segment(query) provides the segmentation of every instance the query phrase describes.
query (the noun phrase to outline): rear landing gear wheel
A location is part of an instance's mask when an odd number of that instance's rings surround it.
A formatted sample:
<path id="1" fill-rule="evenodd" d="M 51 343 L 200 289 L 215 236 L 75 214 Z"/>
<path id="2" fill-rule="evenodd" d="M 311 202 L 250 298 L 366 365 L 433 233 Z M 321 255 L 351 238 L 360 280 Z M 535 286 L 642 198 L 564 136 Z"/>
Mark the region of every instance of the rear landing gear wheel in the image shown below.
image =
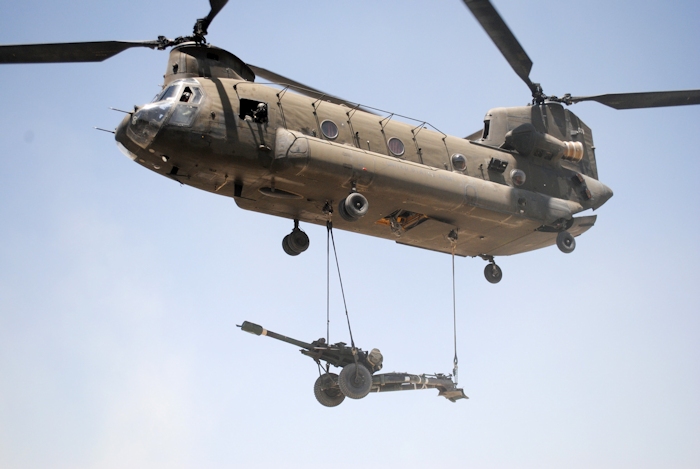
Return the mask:
<path id="1" fill-rule="evenodd" d="M 570 253 L 574 251 L 576 244 L 574 236 L 567 231 L 563 231 L 558 233 L 556 243 L 559 249 L 564 253 Z"/>
<path id="2" fill-rule="evenodd" d="M 364 365 L 360 364 L 350 363 L 341 370 L 338 381 L 341 392 L 347 397 L 354 399 L 360 399 L 365 397 L 370 391 L 372 384 L 372 377 L 370 372 Z"/>
<path id="3" fill-rule="evenodd" d="M 314 394 L 318 402 L 324 406 L 329 407 L 333 407 L 337 406 L 343 402 L 345 398 L 338 385 L 338 375 L 331 373 L 327 373 L 320 376 L 319 377 L 314 384 Z"/>
<path id="4" fill-rule="evenodd" d="M 292 232 L 284 237 L 282 243 L 283 250 L 290 256 L 296 256 L 308 249 L 310 242 L 308 237 L 305 232 L 301 231 L 298 227 L 298 220 L 295 220 L 295 226 Z"/>
<path id="5" fill-rule="evenodd" d="M 484 274 L 487 281 L 493 284 L 496 284 L 500 282 L 503 276 L 501 268 L 494 263 L 488 263 L 484 270 Z"/>

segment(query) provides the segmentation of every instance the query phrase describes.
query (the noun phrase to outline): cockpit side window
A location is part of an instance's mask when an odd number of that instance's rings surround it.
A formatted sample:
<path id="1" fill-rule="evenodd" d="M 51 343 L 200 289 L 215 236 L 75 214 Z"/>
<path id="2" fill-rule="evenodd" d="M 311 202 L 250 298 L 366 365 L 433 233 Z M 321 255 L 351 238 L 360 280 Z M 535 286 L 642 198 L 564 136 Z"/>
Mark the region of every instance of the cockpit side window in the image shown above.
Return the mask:
<path id="1" fill-rule="evenodd" d="M 203 93 L 199 87 L 186 85 L 183 90 L 175 109 L 169 120 L 169 124 L 172 125 L 185 127 L 186 126 L 190 126 L 193 122 L 198 109 L 198 104 L 202 103 Z"/>
<path id="2" fill-rule="evenodd" d="M 185 88 L 180 98 L 180 102 L 189 102 L 189 101 L 192 96 L 192 91 L 190 87 L 185 87 Z"/>
<path id="3" fill-rule="evenodd" d="M 193 95 L 192 100 L 192 104 L 198 104 L 202 101 L 203 95 L 202 91 L 198 88 L 193 86 L 192 91 Z"/>
<path id="4" fill-rule="evenodd" d="M 199 88 L 195 87 L 186 86 L 180 98 L 179 102 L 189 103 L 193 105 L 199 104 L 202 100 L 203 94 Z"/>

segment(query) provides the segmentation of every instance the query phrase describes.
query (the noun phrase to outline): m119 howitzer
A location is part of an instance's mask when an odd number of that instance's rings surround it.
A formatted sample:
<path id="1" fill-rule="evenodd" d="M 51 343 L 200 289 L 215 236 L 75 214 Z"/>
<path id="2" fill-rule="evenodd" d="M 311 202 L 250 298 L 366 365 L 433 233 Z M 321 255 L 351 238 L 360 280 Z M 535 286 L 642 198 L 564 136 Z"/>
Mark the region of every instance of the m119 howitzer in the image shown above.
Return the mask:
<path id="1" fill-rule="evenodd" d="M 372 392 L 381 392 L 426 389 L 434 388 L 439 390 L 439 394 L 453 402 L 467 398 L 462 389 L 457 387 L 451 375 L 439 374 L 430 375 L 426 374 L 418 375 L 398 372 L 374 374 L 383 367 L 383 356 L 376 348 L 367 353 L 361 349 L 347 346 L 343 341 L 329 346 L 323 338 L 309 343 L 290 338 L 265 329 L 259 325 L 244 321 L 240 327 L 243 331 L 258 335 L 263 335 L 298 346 L 302 354 L 312 358 L 319 366 L 321 361 L 326 362 L 326 372 L 320 375 L 314 385 L 314 394 L 319 403 L 328 407 L 334 407 L 342 403 L 345 397 L 360 399 Z M 342 368 L 339 375 L 327 371 L 330 365 Z"/>

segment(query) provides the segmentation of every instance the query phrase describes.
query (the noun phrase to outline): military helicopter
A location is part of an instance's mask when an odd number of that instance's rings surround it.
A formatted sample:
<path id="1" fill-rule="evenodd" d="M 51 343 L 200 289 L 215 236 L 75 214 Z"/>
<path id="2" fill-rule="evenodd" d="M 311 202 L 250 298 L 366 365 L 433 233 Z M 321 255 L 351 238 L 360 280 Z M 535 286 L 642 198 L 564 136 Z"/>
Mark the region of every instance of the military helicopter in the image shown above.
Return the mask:
<path id="1" fill-rule="evenodd" d="M 494 257 L 523 253 L 555 244 L 565 253 L 573 252 L 576 238 L 595 224 L 596 215 L 578 215 L 601 207 L 612 195 L 612 190 L 599 181 L 591 129 L 564 106 L 583 101 L 595 101 L 619 109 L 700 104 L 700 90 L 587 96 L 546 96 L 540 84 L 530 81 L 531 61 L 490 1 L 463 0 L 530 91 L 533 99 L 530 106 L 493 109 L 487 112 L 483 129 L 465 138 L 446 135 L 424 122 L 416 122 L 341 99 L 246 62 L 206 41 L 209 26 L 228 0 L 210 0 L 210 14 L 196 21 L 192 35 L 171 40 L 161 36 L 156 41 L 128 42 L 116 41 L 0 46 L 0 63 L 94 62 L 104 60 L 132 47 L 171 49 L 162 90 L 151 103 L 133 108 L 114 131 L 118 145 L 134 162 L 180 183 L 233 198 L 239 207 L 294 220 L 294 227 L 281 243 L 286 254 L 297 255 L 309 248 L 309 238 L 299 227 L 300 222 L 325 225 L 331 218 L 336 228 L 393 240 L 401 244 L 486 260 L 485 277 L 494 284 L 503 277 Z"/>

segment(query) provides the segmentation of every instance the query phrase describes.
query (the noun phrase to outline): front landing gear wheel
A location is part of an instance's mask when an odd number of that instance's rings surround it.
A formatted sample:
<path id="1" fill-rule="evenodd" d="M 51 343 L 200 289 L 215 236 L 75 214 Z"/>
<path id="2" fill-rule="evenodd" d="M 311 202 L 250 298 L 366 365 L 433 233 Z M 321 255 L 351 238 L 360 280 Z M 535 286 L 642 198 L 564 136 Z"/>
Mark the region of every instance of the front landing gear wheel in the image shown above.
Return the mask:
<path id="1" fill-rule="evenodd" d="M 493 284 L 499 283 L 503 276 L 501 268 L 494 263 L 488 263 L 484 270 L 484 274 L 487 281 Z"/>
<path id="2" fill-rule="evenodd" d="M 576 246 L 575 238 L 567 231 L 563 231 L 558 233 L 556 243 L 559 249 L 564 253 L 569 253 L 573 252 Z"/>
<path id="3" fill-rule="evenodd" d="M 337 406 L 343 402 L 345 398 L 338 385 L 338 375 L 331 373 L 327 373 L 320 376 L 319 377 L 314 384 L 314 394 L 318 402 L 324 406 L 329 407 L 333 407 Z"/>
<path id="4" fill-rule="evenodd" d="M 370 372 L 364 365 L 360 364 L 350 363 L 341 370 L 338 381 L 341 392 L 347 397 L 354 399 L 360 399 L 365 397 L 370 391 L 372 384 L 372 377 Z"/>
<path id="5" fill-rule="evenodd" d="M 310 242 L 308 237 L 305 232 L 304 232 L 298 228 L 298 220 L 295 220 L 295 226 L 292 232 L 284 237 L 282 243 L 283 250 L 290 256 L 296 256 L 308 249 Z"/>

